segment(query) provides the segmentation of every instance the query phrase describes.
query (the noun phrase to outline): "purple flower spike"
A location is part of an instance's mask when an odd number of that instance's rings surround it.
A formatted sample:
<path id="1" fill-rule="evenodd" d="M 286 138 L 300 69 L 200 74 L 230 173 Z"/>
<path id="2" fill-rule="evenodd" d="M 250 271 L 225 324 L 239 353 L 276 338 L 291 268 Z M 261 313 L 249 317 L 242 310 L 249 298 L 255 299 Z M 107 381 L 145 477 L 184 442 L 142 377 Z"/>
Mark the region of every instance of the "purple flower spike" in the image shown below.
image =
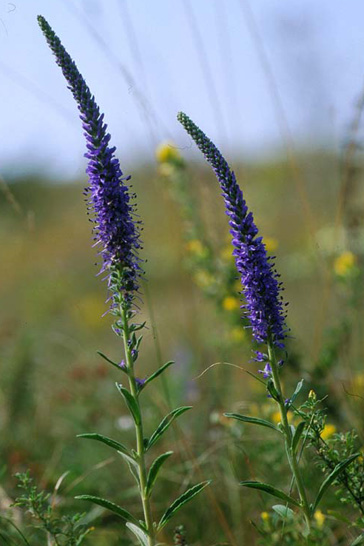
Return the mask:
<path id="1" fill-rule="evenodd" d="M 234 172 L 230 170 L 229 165 L 216 147 L 200 129 L 183 113 L 179 113 L 177 117 L 188 133 L 193 139 L 213 169 L 221 186 L 226 206 L 226 212 L 229 217 L 236 267 L 241 276 L 242 287 L 246 302 L 242 307 L 251 324 L 253 336 L 258 343 L 267 343 L 270 339 L 277 348 L 284 348 L 284 340 L 288 331 L 285 323 L 286 315 L 283 302 L 280 293 L 282 283 L 278 282 L 278 275 L 271 260 L 267 257 L 267 253 L 261 237 L 258 237 L 258 230 L 254 222 L 252 213 L 248 211 L 242 192 L 236 180 Z"/>
<path id="2" fill-rule="evenodd" d="M 106 131 L 107 127 L 93 96 L 74 62 L 46 20 L 40 15 L 38 21 L 49 46 L 54 54 L 78 106 L 86 139 L 88 166 L 86 171 L 89 177 L 89 185 L 84 192 L 87 197 L 88 207 L 92 217 L 95 246 L 99 246 L 103 261 L 101 272 L 105 272 L 112 295 L 110 308 L 115 311 L 121 304 L 129 308 L 135 294 L 138 290 L 140 277 L 143 273 L 140 259 L 137 254 L 141 246 L 139 224 L 134 217 L 135 207 L 131 202 L 131 196 L 124 182 L 131 178 L 122 174 L 119 162 L 114 156 L 115 148 L 109 146 L 110 136 Z"/>

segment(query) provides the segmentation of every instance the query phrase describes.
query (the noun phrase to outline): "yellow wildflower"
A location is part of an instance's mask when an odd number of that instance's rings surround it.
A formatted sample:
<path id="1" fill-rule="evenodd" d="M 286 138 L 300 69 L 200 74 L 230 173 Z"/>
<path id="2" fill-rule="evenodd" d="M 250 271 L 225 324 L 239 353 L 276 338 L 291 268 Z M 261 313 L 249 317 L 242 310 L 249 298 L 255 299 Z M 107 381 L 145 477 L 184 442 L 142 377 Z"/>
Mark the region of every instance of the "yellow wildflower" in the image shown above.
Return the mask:
<path id="1" fill-rule="evenodd" d="M 352 383 L 354 388 L 360 391 L 364 390 L 364 373 L 358 373 L 354 378 Z"/>
<path id="2" fill-rule="evenodd" d="M 194 276 L 194 279 L 197 285 L 202 288 L 206 288 L 210 286 L 214 283 L 214 277 L 208 272 L 204 270 L 200 269 L 201 270 L 197 270 Z"/>
<path id="3" fill-rule="evenodd" d="M 310 400 L 315 401 L 316 401 L 316 395 L 315 391 L 311 389 L 309 392 L 308 397 Z"/>
<path id="4" fill-rule="evenodd" d="M 341 277 L 345 277 L 349 275 L 354 269 L 356 265 L 357 261 L 357 257 L 350 251 L 346 251 L 341 254 L 334 262 L 334 269 L 336 274 Z"/>
<path id="5" fill-rule="evenodd" d="M 237 343 L 242 341 L 245 340 L 246 336 L 245 331 L 242 327 L 235 327 L 231 330 L 230 335 L 230 337 L 233 342 L 237 342 Z"/>
<path id="6" fill-rule="evenodd" d="M 241 306 L 239 299 L 236 298 L 231 296 L 226 296 L 228 297 L 225 297 L 222 303 L 224 310 L 229 311 L 234 311 L 240 308 L 240 304 Z"/>
<path id="7" fill-rule="evenodd" d="M 103 327 L 103 324 L 101 320 L 101 315 L 105 312 L 105 308 L 100 299 L 93 294 L 84 297 L 78 304 L 77 307 L 74 307 L 73 313 L 76 320 L 83 325 L 92 329 L 97 329 Z"/>
<path id="8" fill-rule="evenodd" d="M 243 289 L 241 282 L 241 280 L 236 280 L 234 284 L 234 290 L 239 293 L 241 293 Z"/>
<path id="9" fill-rule="evenodd" d="M 202 257 L 206 255 L 207 251 L 207 250 L 203 245 L 201 241 L 197 239 L 194 239 L 189 241 L 186 245 L 186 247 L 187 251 L 198 256 Z"/>
<path id="10" fill-rule="evenodd" d="M 314 513 L 314 518 L 316 521 L 318 528 L 322 529 L 326 517 L 322 512 L 321 510 L 316 510 L 315 515 Z"/>
<path id="11" fill-rule="evenodd" d="M 278 247 L 278 243 L 277 239 L 270 237 L 264 237 L 263 240 L 263 242 L 265 245 L 267 252 L 271 252 L 275 251 Z"/>
<path id="12" fill-rule="evenodd" d="M 265 511 L 261 513 L 261 517 L 263 521 L 267 521 L 269 518 L 269 513 Z"/>
<path id="13" fill-rule="evenodd" d="M 234 257 L 232 253 L 233 252 L 233 248 L 230 243 L 229 245 L 223 248 L 221 252 L 221 256 L 222 260 L 226 262 L 233 261 L 234 259 Z"/>
<path id="14" fill-rule="evenodd" d="M 159 144 L 156 150 L 156 156 L 157 160 L 161 163 L 166 163 L 176 161 L 181 161 L 181 155 L 179 151 L 173 142 L 167 142 L 169 141 Z"/>
<path id="15" fill-rule="evenodd" d="M 281 422 L 281 415 L 279 411 L 277 411 L 273 413 L 271 417 L 274 423 L 277 424 L 280 422 Z"/>
<path id="16" fill-rule="evenodd" d="M 326 424 L 323 430 L 320 435 L 323 440 L 329 439 L 336 431 L 336 429 L 335 425 L 331 424 Z"/>
<path id="17" fill-rule="evenodd" d="M 172 165 L 167 163 L 163 163 L 159 165 L 158 172 L 160 176 L 170 177 L 175 171 L 175 166 Z"/>

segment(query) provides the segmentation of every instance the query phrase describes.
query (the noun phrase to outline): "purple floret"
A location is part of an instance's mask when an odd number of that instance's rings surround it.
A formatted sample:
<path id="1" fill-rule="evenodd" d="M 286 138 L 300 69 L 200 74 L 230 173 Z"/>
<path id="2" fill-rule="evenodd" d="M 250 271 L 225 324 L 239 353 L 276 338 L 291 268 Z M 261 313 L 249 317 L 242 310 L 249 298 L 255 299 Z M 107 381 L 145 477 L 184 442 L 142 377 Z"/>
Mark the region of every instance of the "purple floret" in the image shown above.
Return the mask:
<path id="1" fill-rule="evenodd" d="M 258 230 L 254 222 L 253 215 L 249 212 L 241 190 L 236 180 L 234 172 L 230 170 L 229 165 L 216 147 L 200 129 L 183 113 L 178 113 L 178 119 L 195 142 L 213 169 L 221 186 L 226 208 L 226 213 L 229 217 L 230 231 L 234 248 L 233 254 L 235 259 L 237 269 L 240 274 L 245 303 L 242 307 L 251 325 L 253 336 L 258 343 L 266 343 L 271 340 L 276 347 L 284 349 L 284 340 L 287 334 L 285 306 L 280 294 L 282 283 L 277 280 L 279 276 L 275 269 L 272 260 L 268 257 L 262 237 L 258 237 Z"/>
<path id="2" fill-rule="evenodd" d="M 129 306 L 139 287 L 139 281 L 142 274 L 141 261 L 136 252 L 141 248 L 139 222 L 134 217 L 135 207 L 131 202 L 132 196 L 124 182 L 129 180 L 131 176 L 123 176 L 118 159 L 114 157 L 115 147 L 109 147 L 110 135 L 106 132 L 107 126 L 93 96 L 74 62 L 46 20 L 39 15 L 38 21 L 49 45 L 77 103 L 86 139 L 88 166 L 86 170 L 89 177 L 89 186 L 84 190 L 92 217 L 95 246 L 99 246 L 103 261 L 101 271 L 106 273 L 112 294 L 111 309 L 115 309 L 120 304 Z M 119 302 L 118 294 L 122 296 Z"/>

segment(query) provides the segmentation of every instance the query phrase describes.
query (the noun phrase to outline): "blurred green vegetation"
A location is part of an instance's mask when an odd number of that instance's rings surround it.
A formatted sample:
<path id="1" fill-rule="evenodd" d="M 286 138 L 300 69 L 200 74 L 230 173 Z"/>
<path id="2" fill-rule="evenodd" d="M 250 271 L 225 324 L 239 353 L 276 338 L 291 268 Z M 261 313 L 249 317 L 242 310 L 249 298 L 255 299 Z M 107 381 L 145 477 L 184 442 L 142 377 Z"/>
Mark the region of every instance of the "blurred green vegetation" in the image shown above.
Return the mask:
<path id="1" fill-rule="evenodd" d="M 70 471 L 60 490 L 67 504 L 77 512 L 90 510 L 90 506 L 71 500 L 77 494 L 87 493 L 104 496 L 138 512 L 139 506 L 134 484 L 122 461 L 103 446 L 75 438 L 77 434 L 96 431 L 126 441 L 133 442 L 132 425 L 114 384 L 120 377 L 97 354 L 98 349 L 117 360 L 122 359 L 122 347 L 110 329 L 111 319 L 106 314 L 106 286 L 97 275 L 98 269 L 82 193 L 84 181 L 61 183 L 36 176 L 8 181 L 0 199 L 0 230 L 2 261 L 0 272 L 0 349 L 1 367 L 0 404 L 1 496 L 15 498 L 14 473 L 28 468 L 42 486 L 51 489 L 65 471 Z M 256 535 L 249 519 L 258 520 L 271 504 L 268 498 L 243 491 L 237 482 L 252 477 L 286 486 L 284 460 L 272 434 L 227 422 L 222 412 L 241 410 L 274 418 L 274 409 L 261 386 L 241 370 L 221 363 L 200 376 L 212 364 L 224 361 L 255 371 L 248 332 L 240 342 L 222 343 L 224 327 L 216 305 L 204 297 L 187 267 L 188 253 L 180 211 L 170 195 L 168 183 L 155 166 L 134 171 L 132 181 L 144 227 L 143 233 L 146 280 L 140 314 L 147 324 L 138 365 L 141 378 L 159 366 L 161 360 L 175 360 L 176 364 L 167 373 L 167 385 L 157 381 L 144 395 L 147 429 L 151 430 L 171 406 L 190 404 L 194 406 L 160 445 L 174 450 L 173 463 L 165 466 L 153 509 L 158 512 L 195 480 L 213 478 L 213 485 L 179 515 L 192 544 L 252 544 Z M 278 159 L 259 164 L 233 165 L 262 235 L 274 242 L 277 270 L 282 274 L 292 336 L 283 378 L 288 393 L 302 373 L 306 380 L 306 390 L 317 388 L 321 397 L 328 394 L 329 422 L 346 430 L 354 425 L 363 441 L 363 296 L 361 288 L 364 247 L 361 213 L 364 202 L 364 177 L 358 167 L 338 219 L 337 211 L 342 187 L 341 165 L 338 157 L 319 152 L 298 156 L 299 181 L 285 161 Z M 213 173 L 197 164 L 188 166 L 189 189 L 199 205 L 206 236 L 217 253 L 229 244 L 227 220 Z M 119 530 L 123 527 L 112 515 L 95 510 L 94 530 L 86 544 L 111 545 L 130 544 L 130 537 Z M 346 251 L 355 256 L 355 265 L 341 257 Z M 310 470 L 313 486 L 319 471 L 311 465 Z M 167 529 L 164 539 L 172 542 L 173 529 Z M 348 544 L 338 533 L 336 541 L 329 544 Z M 307 195 L 308 209 L 301 190 Z"/>

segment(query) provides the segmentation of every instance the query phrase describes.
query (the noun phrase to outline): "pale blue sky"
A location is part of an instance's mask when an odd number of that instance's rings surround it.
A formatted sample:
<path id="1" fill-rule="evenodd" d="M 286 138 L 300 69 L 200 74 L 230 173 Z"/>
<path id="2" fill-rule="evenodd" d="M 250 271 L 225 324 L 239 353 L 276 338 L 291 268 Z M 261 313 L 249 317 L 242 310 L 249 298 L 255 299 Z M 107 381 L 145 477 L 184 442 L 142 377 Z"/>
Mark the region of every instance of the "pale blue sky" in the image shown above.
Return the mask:
<path id="1" fill-rule="evenodd" d="M 364 82 L 364 2 L 360 0 L 249 0 L 191 0 L 15 0 L 11 2 L 0 0 L 0 90 L 1 124 L 0 173 L 31 165 L 44 166 L 59 178 L 82 174 L 84 169 L 84 144 L 76 109 L 73 100 L 38 28 L 36 14 L 45 16 L 75 60 L 103 110 L 125 172 L 130 170 L 136 159 L 151 160 L 155 144 L 170 137 L 189 154 L 190 141 L 179 127 L 176 118 L 177 110 L 184 110 L 210 135 L 229 157 L 247 159 L 282 149 L 282 134 L 272 89 L 262 59 L 262 47 L 277 87 L 285 115 L 297 145 L 309 145 L 317 141 L 338 147 L 343 142 Z M 252 12 L 260 38 L 257 42 L 251 17 Z"/>

